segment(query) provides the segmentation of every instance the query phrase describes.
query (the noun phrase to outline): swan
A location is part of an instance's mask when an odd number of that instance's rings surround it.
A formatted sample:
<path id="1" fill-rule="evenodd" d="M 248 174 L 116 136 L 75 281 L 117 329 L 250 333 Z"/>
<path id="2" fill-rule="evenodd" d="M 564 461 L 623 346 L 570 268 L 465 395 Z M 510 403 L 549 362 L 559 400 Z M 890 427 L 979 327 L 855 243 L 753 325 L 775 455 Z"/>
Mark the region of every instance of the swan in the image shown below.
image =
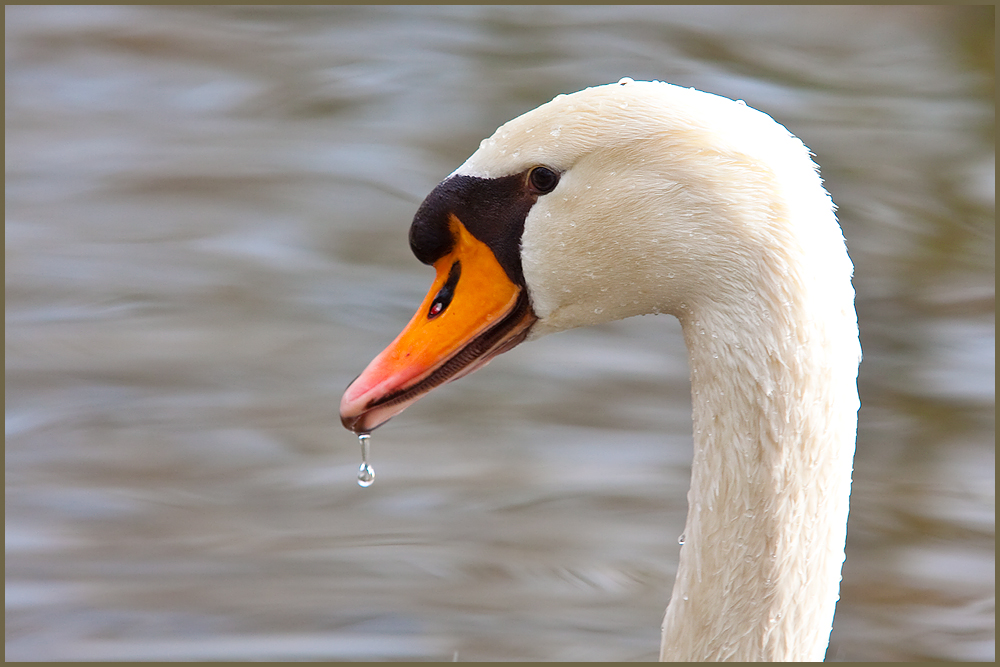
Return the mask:
<path id="1" fill-rule="evenodd" d="M 861 356 L 852 282 L 853 267 L 831 201 L 807 148 L 773 119 L 741 102 L 665 83 L 624 80 L 558 97 L 502 126 L 463 164 L 431 192 L 416 212 L 408 237 L 413 253 L 437 273 L 428 295 L 403 331 L 346 390 L 340 408 L 343 425 L 359 434 L 368 433 L 437 386 L 470 373 L 525 340 L 564 330 L 643 314 L 668 313 L 680 320 L 689 357 L 693 410 L 694 448 L 687 516 L 675 584 L 662 624 L 661 660 L 823 660 L 829 640 L 843 567 L 858 409 L 857 374 Z"/>

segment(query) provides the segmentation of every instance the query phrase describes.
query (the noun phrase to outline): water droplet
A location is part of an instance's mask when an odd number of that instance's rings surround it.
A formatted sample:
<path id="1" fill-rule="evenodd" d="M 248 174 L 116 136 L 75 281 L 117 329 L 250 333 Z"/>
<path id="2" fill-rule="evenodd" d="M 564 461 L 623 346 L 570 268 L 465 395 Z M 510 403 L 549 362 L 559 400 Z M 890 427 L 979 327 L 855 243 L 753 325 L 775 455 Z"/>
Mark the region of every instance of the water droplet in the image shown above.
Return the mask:
<path id="1" fill-rule="evenodd" d="M 375 474 L 374 468 L 368 462 L 369 443 L 370 433 L 362 433 L 358 435 L 358 439 L 361 446 L 362 458 L 362 464 L 360 465 L 357 479 L 359 486 L 366 488 L 374 484 Z"/>
<path id="2" fill-rule="evenodd" d="M 686 536 L 682 533 L 679 537 L 678 540 L 678 544 L 680 545 L 684 545 L 686 540 Z"/>
<path id="3" fill-rule="evenodd" d="M 685 595 L 681 598 L 685 601 L 688 601 L 689 597 L 686 595 Z"/>

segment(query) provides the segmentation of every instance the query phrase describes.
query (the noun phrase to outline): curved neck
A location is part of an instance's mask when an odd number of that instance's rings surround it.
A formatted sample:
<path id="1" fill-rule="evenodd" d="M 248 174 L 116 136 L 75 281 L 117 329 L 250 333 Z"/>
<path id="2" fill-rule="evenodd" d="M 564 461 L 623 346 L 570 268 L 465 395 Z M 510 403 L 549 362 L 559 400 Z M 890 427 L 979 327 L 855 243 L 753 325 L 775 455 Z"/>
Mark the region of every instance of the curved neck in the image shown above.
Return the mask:
<path id="1" fill-rule="evenodd" d="M 858 404 L 856 382 L 859 349 L 853 303 L 832 304 L 797 287 L 794 294 L 772 294 L 731 307 L 716 304 L 701 311 L 680 314 L 690 358 L 694 420 L 694 451 L 688 513 L 676 582 L 664 621 L 661 660 L 822 660 L 828 644 L 843 562 Z"/>

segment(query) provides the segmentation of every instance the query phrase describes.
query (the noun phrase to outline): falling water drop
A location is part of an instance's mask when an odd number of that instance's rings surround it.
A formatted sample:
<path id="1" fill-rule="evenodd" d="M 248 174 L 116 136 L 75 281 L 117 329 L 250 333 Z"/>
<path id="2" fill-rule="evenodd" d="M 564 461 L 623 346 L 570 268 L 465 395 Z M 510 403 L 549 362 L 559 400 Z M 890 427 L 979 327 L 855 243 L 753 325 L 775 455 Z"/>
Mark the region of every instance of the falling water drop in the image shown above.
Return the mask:
<path id="1" fill-rule="evenodd" d="M 358 484 L 362 487 L 369 487 L 374 483 L 375 475 L 374 469 L 368 462 L 369 443 L 370 433 L 362 433 L 358 435 L 358 439 L 361 446 L 362 462 L 359 468 L 358 477 Z"/>

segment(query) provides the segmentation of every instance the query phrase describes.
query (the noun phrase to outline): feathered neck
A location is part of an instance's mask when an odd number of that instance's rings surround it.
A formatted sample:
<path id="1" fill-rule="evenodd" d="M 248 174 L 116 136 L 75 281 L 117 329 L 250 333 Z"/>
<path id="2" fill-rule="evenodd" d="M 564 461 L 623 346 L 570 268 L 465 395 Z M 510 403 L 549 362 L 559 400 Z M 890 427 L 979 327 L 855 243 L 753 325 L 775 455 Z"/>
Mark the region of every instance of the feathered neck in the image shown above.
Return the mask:
<path id="1" fill-rule="evenodd" d="M 664 621 L 662 660 L 822 660 L 828 644 L 843 564 L 857 412 L 856 375 L 858 352 L 854 314 L 798 291 L 777 288 L 738 308 L 692 312 L 681 319 L 690 358 L 694 425 L 694 452 L 688 514 L 676 581 Z"/>
<path id="2" fill-rule="evenodd" d="M 648 313 L 671 313 L 681 320 L 690 356 L 695 438 L 689 510 L 676 585 L 663 623 L 663 659 L 822 660 L 829 636 L 843 561 L 858 403 L 856 380 L 860 356 L 850 262 L 830 199 L 804 145 L 767 116 L 738 102 L 665 84 L 628 81 L 561 97 L 502 126 L 456 173 L 496 179 L 540 163 L 562 174 L 558 188 L 538 200 L 525 219 L 520 253 L 535 322 L 531 336 Z"/>

